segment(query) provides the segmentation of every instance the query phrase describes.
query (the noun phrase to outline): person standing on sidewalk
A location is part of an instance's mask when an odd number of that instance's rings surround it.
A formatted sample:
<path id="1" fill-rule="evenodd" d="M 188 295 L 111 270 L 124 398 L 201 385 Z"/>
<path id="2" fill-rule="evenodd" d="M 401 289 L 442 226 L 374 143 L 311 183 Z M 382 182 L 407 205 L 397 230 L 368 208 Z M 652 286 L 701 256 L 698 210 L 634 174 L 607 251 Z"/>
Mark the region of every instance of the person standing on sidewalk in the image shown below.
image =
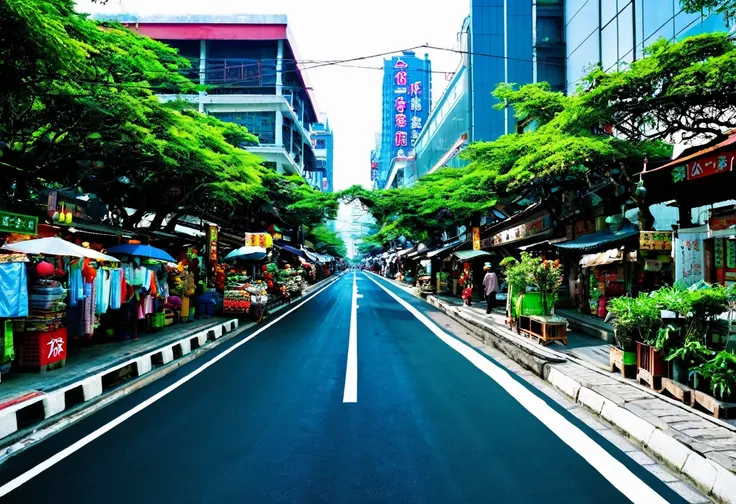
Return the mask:
<path id="1" fill-rule="evenodd" d="M 484 266 L 484 271 L 486 271 L 483 281 L 484 294 L 487 302 L 487 314 L 491 313 L 492 306 L 496 300 L 497 291 L 499 290 L 498 278 L 495 272 L 494 273 L 490 262 L 486 262 Z"/>

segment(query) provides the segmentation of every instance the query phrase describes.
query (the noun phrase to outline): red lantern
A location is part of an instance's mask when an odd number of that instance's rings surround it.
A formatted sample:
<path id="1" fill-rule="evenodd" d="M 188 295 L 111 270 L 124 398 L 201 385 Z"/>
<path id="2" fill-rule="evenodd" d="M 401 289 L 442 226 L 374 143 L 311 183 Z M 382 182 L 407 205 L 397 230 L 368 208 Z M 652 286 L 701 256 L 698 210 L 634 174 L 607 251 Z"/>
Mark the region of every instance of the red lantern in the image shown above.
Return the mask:
<path id="1" fill-rule="evenodd" d="M 36 272 L 39 277 L 48 277 L 53 275 L 55 270 L 54 266 L 48 262 L 44 261 L 40 262 L 36 265 Z"/>
<path id="2" fill-rule="evenodd" d="M 272 280 L 268 280 L 267 282 L 267 286 L 269 289 L 273 288 L 274 284 Z"/>

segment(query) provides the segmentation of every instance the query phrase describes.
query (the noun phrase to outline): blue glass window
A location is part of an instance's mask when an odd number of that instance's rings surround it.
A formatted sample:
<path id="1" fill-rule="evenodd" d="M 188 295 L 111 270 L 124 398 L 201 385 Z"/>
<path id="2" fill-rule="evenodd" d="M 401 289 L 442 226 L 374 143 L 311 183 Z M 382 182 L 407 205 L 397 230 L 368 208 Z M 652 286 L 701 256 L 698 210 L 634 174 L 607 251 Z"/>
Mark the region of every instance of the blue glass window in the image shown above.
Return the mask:
<path id="1" fill-rule="evenodd" d="M 601 24 L 604 26 L 608 24 L 616 15 L 618 10 L 616 0 L 601 0 Z"/>
<path id="2" fill-rule="evenodd" d="M 678 0 L 643 0 L 643 10 L 642 14 L 643 24 L 643 33 L 644 37 L 643 42 L 645 46 L 652 43 L 661 37 L 664 37 L 671 41 L 674 37 L 674 3 Z"/>
<path id="3" fill-rule="evenodd" d="M 634 48 L 633 9 L 632 5 L 627 5 L 620 13 L 618 17 L 618 57 L 619 63 L 631 63 L 634 58 Z"/>
<path id="4" fill-rule="evenodd" d="M 616 19 L 604 27 L 601 33 L 601 58 L 602 68 L 607 71 L 616 66 L 618 58 L 618 33 Z"/>

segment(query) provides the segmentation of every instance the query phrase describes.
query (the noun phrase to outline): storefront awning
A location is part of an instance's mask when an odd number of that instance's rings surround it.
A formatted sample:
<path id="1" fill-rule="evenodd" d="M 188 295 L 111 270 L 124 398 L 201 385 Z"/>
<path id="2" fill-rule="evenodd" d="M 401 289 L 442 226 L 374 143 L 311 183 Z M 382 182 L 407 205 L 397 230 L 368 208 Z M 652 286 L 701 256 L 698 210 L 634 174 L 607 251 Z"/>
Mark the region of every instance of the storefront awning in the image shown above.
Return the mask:
<path id="1" fill-rule="evenodd" d="M 461 245 L 466 242 L 467 236 L 463 236 L 458 239 L 448 243 L 438 248 L 427 253 L 427 258 L 432 258 L 437 256 L 445 252 L 453 249 Z"/>
<path id="2" fill-rule="evenodd" d="M 416 247 L 412 247 L 414 248 L 409 248 L 401 250 L 397 253 L 398 257 L 403 257 L 407 255 L 416 250 Z"/>
<path id="3" fill-rule="evenodd" d="M 317 262 L 318 258 L 316 254 L 306 249 L 302 248 L 301 250 L 309 261 L 313 262 Z"/>
<path id="4" fill-rule="evenodd" d="M 517 247 L 519 250 L 524 251 L 543 249 L 549 248 L 556 244 L 566 241 L 566 238 L 560 238 L 558 239 L 544 240 L 529 244 Z"/>
<path id="5" fill-rule="evenodd" d="M 391 254 L 387 259 L 387 263 L 389 264 L 392 264 L 396 262 L 397 258 L 397 254 L 393 253 L 395 254 Z"/>
<path id="6" fill-rule="evenodd" d="M 476 258 L 492 256 L 490 253 L 482 250 L 466 250 L 464 251 L 456 251 L 453 255 L 462 261 L 466 261 L 471 260 Z"/>
<path id="7" fill-rule="evenodd" d="M 626 224 L 618 231 L 614 232 L 608 230 L 586 234 L 574 240 L 564 242 L 555 245 L 558 249 L 587 253 L 600 252 L 615 248 L 637 239 L 639 234 L 638 228 L 631 224 Z"/>

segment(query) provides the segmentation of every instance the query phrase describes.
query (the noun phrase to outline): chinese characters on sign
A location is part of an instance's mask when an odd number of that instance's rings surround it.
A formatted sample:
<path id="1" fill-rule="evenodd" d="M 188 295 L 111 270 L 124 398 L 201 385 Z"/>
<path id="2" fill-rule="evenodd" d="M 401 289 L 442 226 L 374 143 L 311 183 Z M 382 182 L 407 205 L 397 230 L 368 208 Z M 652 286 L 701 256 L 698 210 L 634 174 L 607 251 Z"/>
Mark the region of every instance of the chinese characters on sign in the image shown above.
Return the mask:
<path id="1" fill-rule="evenodd" d="M 700 156 L 693 160 L 673 168 L 672 175 L 674 182 L 680 182 L 686 180 L 695 180 L 713 175 L 732 171 L 736 162 L 736 152 L 730 151 L 704 156 Z"/>
<path id="2" fill-rule="evenodd" d="M 0 232 L 15 233 L 34 236 L 38 235 L 38 219 L 37 217 L 0 211 Z"/>
<path id="3" fill-rule="evenodd" d="M 423 83 L 417 70 L 412 70 L 407 62 L 399 58 L 394 65 L 393 81 L 394 87 L 394 95 L 398 96 L 394 100 L 394 145 L 396 157 L 408 155 L 404 148 L 409 147 L 415 147 L 424 123 L 425 116 L 423 114 L 424 107 L 422 102 L 423 98 Z"/>
<path id="4" fill-rule="evenodd" d="M 645 232 L 640 232 L 640 250 L 667 251 L 672 250 L 672 232 L 655 232 L 647 231 Z"/>
<path id="5" fill-rule="evenodd" d="M 49 347 L 49 351 L 47 359 L 57 358 L 64 353 L 64 339 L 60 337 L 56 338 L 53 338 L 49 340 L 47 344 Z"/>
<path id="6" fill-rule="evenodd" d="M 520 225 L 500 232 L 483 240 L 482 243 L 483 248 L 488 248 L 524 239 L 541 233 L 550 229 L 551 221 L 550 216 L 546 216 Z"/>
<path id="7" fill-rule="evenodd" d="M 480 227 L 475 225 L 472 229 L 472 234 L 473 250 L 480 250 L 481 248 Z"/>
<path id="8" fill-rule="evenodd" d="M 211 224 L 208 225 L 207 240 L 207 250 L 210 268 L 214 271 L 214 268 L 217 262 L 218 256 L 218 226 Z"/>

